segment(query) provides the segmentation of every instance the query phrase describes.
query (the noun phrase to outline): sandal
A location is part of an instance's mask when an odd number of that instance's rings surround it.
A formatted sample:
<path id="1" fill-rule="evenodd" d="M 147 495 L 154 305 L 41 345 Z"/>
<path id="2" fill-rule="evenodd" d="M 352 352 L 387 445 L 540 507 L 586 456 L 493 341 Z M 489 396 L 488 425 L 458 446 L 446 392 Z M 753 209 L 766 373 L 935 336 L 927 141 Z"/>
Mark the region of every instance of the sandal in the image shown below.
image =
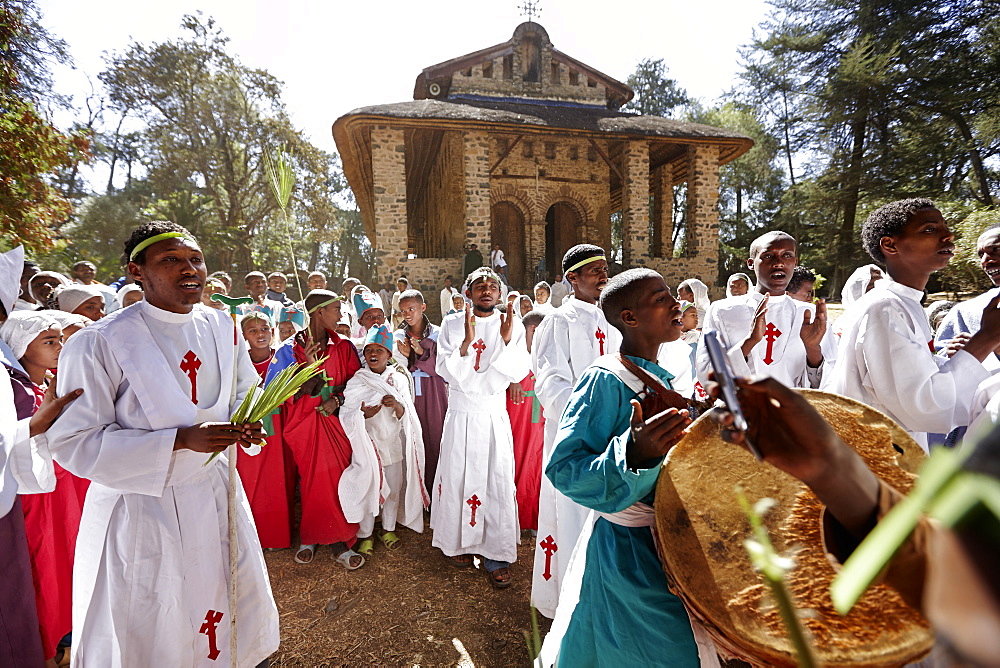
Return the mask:
<path id="1" fill-rule="evenodd" d="M 359 540 L 355 551 L 359 554 L 366 558 L 373 556 L 374 546 L 373 538 L 369 537 L 364 539 Z"/>
<path id="2" fill-rule="evenodd" d="M 494 588 L 499 589 L 504 589 L 512 585 L 512 576 L 508 567 L 502 567 L 488 573 L 490 581 Z"/>
<path id="3" fill-rule="evenodd" d="M 366 561 L 365 557 L 352 549 L 348 549 L 336 556 L 334 558 L 349 571 L 353 571 L 362 567 Z M 361 562 L 354 565 L 350 561 L 356 556 Z"/>
<path id="4" fill-rule="evenodd" d="M 401 541 L 397 535 L 392 530 L 381 534 L 380 538 L 386 548 L 392 551 L 397 549 L 400 545 Z"/>
<path id="5" fill-rule="evenodd" d="M 308 564 L 312 562 L 315 554 L 316 545 L 301 545 L 294 557 L 295 563 L 302 564 Z"/>
<path id="6" fill-rule="evenodd" d="M 466 568 L 474 565 L 473 555 L 469 554 L 452 556 L 448 557 L 449 562 L 454 566 L 460 568 Z"/>

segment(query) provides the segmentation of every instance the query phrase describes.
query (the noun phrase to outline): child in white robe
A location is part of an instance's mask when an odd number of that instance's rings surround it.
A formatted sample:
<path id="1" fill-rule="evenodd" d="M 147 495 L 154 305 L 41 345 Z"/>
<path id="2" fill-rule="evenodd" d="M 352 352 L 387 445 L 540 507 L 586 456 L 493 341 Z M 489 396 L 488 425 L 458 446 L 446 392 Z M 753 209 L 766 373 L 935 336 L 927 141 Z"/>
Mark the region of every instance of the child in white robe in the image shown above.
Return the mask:
<path id="1" fill-rule="evenodd" d="M 837 366 L 825 389 L 862 401 L 894 418 L 927 450 L 927 433 L 947 433 L 955 427 L 969 425 L 976 388 L 990 375 L 981 362 L 1000 346 L 1000 312 L 997 308 L 998 297 L 992 298 L 983 312 L 981 329 L 951 359 L 933 354 L 933 335 L 921 304 L 930 273 L 945 268 L 954 254 L 954 237 L 943 217 L 929 199 L 917 198 L 893 202 L 874 211 L 863 225 L 862 240 L 866 251 L 875 261 L 884 263 L 888 276 L 874 282 L 874 287 L 853 304 L 844 317 Z"/>
<path id="2" fill-rule="evenodd" d="M 410 394 L 408 379 L 390 364 L 392 337 L 385 324 L 369 329 L 362 354 L 367 367 L 362 367 L 346 384 L 344 405 L 340 412 L 341 420 L 352 446 L 352 463 L 340 478 L 339 495 L 348 521 L 359 523 L 357 553 L 371 557 L 374 547 L 373 534 L 376 515 L 381 515 L 382 532 L 379 537 L 386 548 L 393 551 L 401 545 L 396 532 L 397 521 L 419 533 L 423 528 L 423 510 L 429 503 L 423 483 L 423 445 L 420 428 Z"/>

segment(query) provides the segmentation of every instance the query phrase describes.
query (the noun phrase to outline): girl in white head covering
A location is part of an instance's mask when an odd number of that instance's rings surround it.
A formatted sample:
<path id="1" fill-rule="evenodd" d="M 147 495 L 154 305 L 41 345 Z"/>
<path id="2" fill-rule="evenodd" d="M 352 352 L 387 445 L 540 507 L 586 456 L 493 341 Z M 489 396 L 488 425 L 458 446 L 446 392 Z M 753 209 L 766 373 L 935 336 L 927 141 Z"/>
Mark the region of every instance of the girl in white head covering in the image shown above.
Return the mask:
<path id="1" fill-rule="evenodd" d="M 0 336 L 11 349 L 15 357 L 19 360 L 33 383 L 40 386 L 44 383 L 46 370 L 56 367 L 59 353 L 62 347 L 61 328 L 58 322 L 43 311 L 19 311 L 11 314 L 0 327 Z M 43 343 L 51 343 L 29 354 L 29 347 L 40 337 L 52 339 Z"/>
<path id="2" fill-rule="evenodd" d="M 54 293 L 59 310 L 86 316 L 92 320 L 97 320 L 105 316 L 104 308 L 105 304 L 103 293 L 97 285 L 70 284 L 60 288 Z"/>
<path id="3" fill-rule="evenodd" d="M 704 322 L 706 313 L 710 303 L 708 296 L 708 286 L 698 279 L 687 279 L 678 286 L 678 298 L 693 302 L 697 310 L 699 322 Z M 689 297 L 681 291 L 686 289 L 692 293 Z"/>
<path id="4" fill-rule="evenodd" d="M 143 290 L 139 285 L 133 284 L 127 284 L 118 289 L 116 297 L 122 309 L 143 299 Z"/>
<path id="5" fill-rule="evenodd" d="M 744 273 L 734 273 L 727 278 L 726 293 L 727 297 L 739 296 L 747 294 L 752 290 L 753 284 L 748 275 Z M 745 285 L 742 292 L 734 292 L 734 283 L 738 281 L 743 281 Z M 741 289 L 738 285 L 736 289 Z"/>
<path id="6" fill-rule="evenodd" d="M 62 328 L 63 334 L 63 342 L 66 343 L 67 339 L 81 329 L 93 323 L 93 321 L 84 316 L 57 310 L 49 310 L 44 313 L 58 322 Z"/>

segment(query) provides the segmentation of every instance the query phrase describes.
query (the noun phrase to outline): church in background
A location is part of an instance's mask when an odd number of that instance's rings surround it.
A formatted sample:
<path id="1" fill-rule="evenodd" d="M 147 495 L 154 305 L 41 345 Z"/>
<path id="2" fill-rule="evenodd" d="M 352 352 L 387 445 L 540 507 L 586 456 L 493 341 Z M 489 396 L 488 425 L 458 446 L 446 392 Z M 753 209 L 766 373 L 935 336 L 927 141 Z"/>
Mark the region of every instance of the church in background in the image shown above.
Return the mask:
<path id="1" fill-rule="evenodd" d="M 635 94 L 630 87 L 554 48 L 544 27 L 531 21 L 519 25 L 509 41 L 426 68 L 416 79 L 413 101 L 359 108 L 335 120 L 333 132 L 347 178 L 355 194 L 367 235 L 375 250 L 379 282 L 390 281 L 405 273 L 412 285 L 428 294 L 439 291 L 446 275 L 460 276 L 465 246 L 475 242 L 486 257 L 495 243 L 501 246 L 508 262 L 507 275 L 512 288 L 529 289 L 540 277 L 551 281 L 566 249 L 578 243 L 593 243 L 612 249 L 612 226 L 620 224 L 620 263 L 626 268 L 646 266 L 660 271 L 671 285 L 694 275 L 713 285 L 718 270 L 718 168 L 745 153 L 754 142 L 740 133 L 704 125 L 619 111 Z M 428 301 L 429 316 L 438 316 L 436 300 Z M 673 229 L 680 218 L 684 229 Z"/>

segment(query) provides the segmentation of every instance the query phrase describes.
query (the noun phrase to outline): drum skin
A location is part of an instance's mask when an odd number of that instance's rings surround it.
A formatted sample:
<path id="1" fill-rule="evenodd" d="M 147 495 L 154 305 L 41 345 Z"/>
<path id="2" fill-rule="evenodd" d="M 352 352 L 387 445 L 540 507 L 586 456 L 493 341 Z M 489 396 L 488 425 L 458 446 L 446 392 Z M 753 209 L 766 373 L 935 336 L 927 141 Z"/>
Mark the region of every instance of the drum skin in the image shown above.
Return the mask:
<path id="1" fill-rule="evenodd" d="M 785 577 L 821 666 L 897 666 L 918 660 L 930 651 L 934 641 L 928 622 L 886 585 L 872 586 L 846 618 L 835 612 L 828 591 L 835 572 L 822 544 L 823 506 L 803 483 L 764 462 L 758 462 L 746 450 L 720 440 L 718 425 L 705 414 L 692 424 L 688 433 L 669 453 L 657 482 L 655 505 L 658 548 L 672 591 L 683 599 L 691 615 L 705 626 L 722 652 L 760 666 L 796 666 L 793 649 L 764 580 L 753 569 L 743 543 L 751 535 L 748 519 L 737 501 L 736 488 L 740 485 L 751 503 L 767 496 L 778 503 L 763 517 L 774 547 L 781 554 L 794 556 L 795 568 Z M 852 399 L 812 390 L 801 392 L 880 478 L 904 494 L 911 489 L 925 454 L 911 437 L 887 416 Z"/>

